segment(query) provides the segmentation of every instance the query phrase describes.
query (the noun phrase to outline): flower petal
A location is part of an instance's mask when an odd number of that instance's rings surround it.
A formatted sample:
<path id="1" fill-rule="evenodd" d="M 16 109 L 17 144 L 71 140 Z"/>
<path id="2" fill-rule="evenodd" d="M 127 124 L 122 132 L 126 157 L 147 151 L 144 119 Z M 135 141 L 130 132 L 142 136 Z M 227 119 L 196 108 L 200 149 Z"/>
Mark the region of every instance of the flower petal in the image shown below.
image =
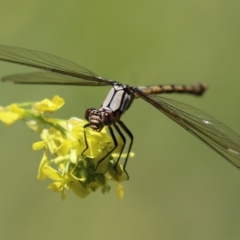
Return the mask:
<path id="1" fill-rule="evenodd" d="M 124 197 L 124 191 L 123 187 L 120 183 L 116 182 L 116 189 L 118 198 L 121 199 Z"/>
<path id="2" fill-rule="evenodd" d="M 64 99 L 59 97 L 59 96 L 55 95 L 57 96 L 54 96 L 52 100 L 46 99 L 43 100 L 43 101 L 35 103 L 33 106 L 34 110 L 42 112 L 52 112 L 56 111 L 63 106 L 65 102 L 64 103 Z"/>
<path id="3" fill-rule="evenodd" d="M 35 150 L 39 150 L 45 147 L 45 141 L 41 141 L 33 143 L 32 147 L 34 151 Z"/>
<path id="4" fill-rule="evenodd" d="M 0 120 L 7 125 L 11 125 L 12 124 L 17 120 L 22 118 L 22 116 L 17 113 L 6 111 L 2 111 L 4 112 L 0 112 Z"/>
<path id="5" fill-rule="evenodd" d="M 45 175 L 46 176 L 51 179 L 57 181 L 62 181 L 63 177 L 60 172 L 56 170 L 48 165 L 44 165 L 42 169 L 42 171 Z"/>
<path id="6" fill-rule="evenodd" d="M 44 166 L 48 163 L 48 161 L 46 151 L 45 151 L 43 155 L 42 159 L 39 166 L 37 179 L 41 180 L 45 180 L 47 177 L 45 173 L 43 171 Z"/>

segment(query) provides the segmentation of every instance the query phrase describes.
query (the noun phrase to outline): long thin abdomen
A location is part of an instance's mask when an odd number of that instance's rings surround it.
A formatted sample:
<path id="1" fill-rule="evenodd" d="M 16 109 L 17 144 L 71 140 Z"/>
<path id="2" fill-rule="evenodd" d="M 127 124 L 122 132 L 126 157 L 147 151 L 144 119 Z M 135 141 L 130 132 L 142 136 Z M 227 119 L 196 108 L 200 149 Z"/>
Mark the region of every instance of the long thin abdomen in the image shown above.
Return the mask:
<path id="1" fill-rule="evenodd" d="M 201 83 L 197 83 L 199 84 L 191 85 L 179 85 L 175 84 L 171 85 L 156 85 L 142 86 L 136 87 L 139 89 L 144 93 L 147 95 L 161 94 L 164 93 L 183 93 L 192 94 L 197 96 L 201 96 L 204 93 L 206 89 L 206 85 L 205 85 Z M 135 98 L 139 97 L 135 95 Z"/>

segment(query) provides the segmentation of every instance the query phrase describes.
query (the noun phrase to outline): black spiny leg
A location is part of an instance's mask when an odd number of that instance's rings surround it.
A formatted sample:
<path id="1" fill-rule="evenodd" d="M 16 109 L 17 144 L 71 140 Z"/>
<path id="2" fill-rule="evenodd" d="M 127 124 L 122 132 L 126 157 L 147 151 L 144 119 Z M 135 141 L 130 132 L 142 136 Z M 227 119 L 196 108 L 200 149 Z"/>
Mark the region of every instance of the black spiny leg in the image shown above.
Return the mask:
<path id="1" fill-rule="evenodd" d="M 100 163 L 107 157 L 117 148 L 118 144 L 117 140 L 116 139 L 115 135 L 111 126 L 107 127 L 109 128 L 109 131 L 114 142 L 114 146 L 111 151 L 108 152 L 104 157 L 99 160 L 95 168 L 95 172 L 96 171 Z"/>
<path id="2" fill-rule="evenodd" d="M 84 128 L 84 138 L 86 146 L 86 147 L 81 154 L 83 157 L 84 152 L 89 148 L 86 135 L 86 130 L 85 129 L 91 125 L 88 123 L 86 124 L 85 124 L 83 128 Z"/>
<path id="3" fill-rule="evenodd" d="M 123 142 L 123 145 L 119 154 L 119 156 L 114 167 L 115 170 L 118 175 L 117 169 L 116 169 L 120 159 L 126 143 L 126 139 L 125 137 L 116 123 L 113 125 L 120 136 Z M 128 180 L 129 178 L 129 177 L 128 173 L 124 170 L 125 174 L 126 172 L 127 178 Z"/>
<path id="4" fill-rule="evenodd" d="M 128 159 L 132 146 L 134 138 L 132 133 L 131 132 L 122 121 L 118 121 L 119 124 L 122 128 L 127 134 L 129 136 L 130 140 L 129 149 L 128 147 L 127 155 L 125 159 L 125 161 L 123 167 L 124 172 L 127 174 L 128 180 L 129 178 L 129 177 L 125 169 L 126 169 L 126 167 Z"/>

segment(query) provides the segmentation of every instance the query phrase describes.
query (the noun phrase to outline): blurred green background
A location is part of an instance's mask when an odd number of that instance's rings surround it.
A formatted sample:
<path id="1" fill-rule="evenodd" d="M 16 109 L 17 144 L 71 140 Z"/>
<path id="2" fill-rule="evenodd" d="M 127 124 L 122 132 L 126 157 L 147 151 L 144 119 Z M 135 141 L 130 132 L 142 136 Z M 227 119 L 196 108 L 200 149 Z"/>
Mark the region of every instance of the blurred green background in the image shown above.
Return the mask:
<path id="1" fill-rule="evenodd" d="M 130 181 L 124 183 L 125 195 L 123 200 L 117 199 L 114 184 L 110 193 L 102 196 L 100 190 L 83 200 L 70 193 L 65 201 L 60 201 L 60 196 L 45 189 L 47 182 L 39 182 L 36 178 L 38 165 L 43 152 L 33 152 L 31 148 L 32 143 L 39 140 L 39 136 L 32 132 L 20 121 L 9 128 L 1 123 L 0 132 L 1 171 L 0 232 L 0 239 L 60 239 L 166 239 L 203 240 L 240 239 L 240 172 L 213 151 L 148 104 L 141 100 L 136 100 L 131 109 L 121 118 L 135 135 L 133 150 L 137 156 L 130 160 L 128 166 Z M 175 99 L 199 108 L 215 117 L 239 133 L 240 112 L 239 108 L 240 68 L 240 1 L 235 0 L 135 1 L 86 1 L 0 0 L 0 44 L 22 47 L 48 52 L 76 62 L 105 77 L 133 85 L 205 82 L 209 88 L 206 94 L 201 98 L 189 96 L 169 96 Z M 66 100 L 66 104 L 59 114 L 66 119 L 72 116 L 83 117 L 86 107 L 99 107 L 109 88 L 38 86 L 15 86 L 0 83 L 0 105 L 6 105 L 13 102 L 35 101 L 58 94 Z M 32 71 L 32 69 L 12 64 L 0 62 L 0 77 L 10 74 Z"/>

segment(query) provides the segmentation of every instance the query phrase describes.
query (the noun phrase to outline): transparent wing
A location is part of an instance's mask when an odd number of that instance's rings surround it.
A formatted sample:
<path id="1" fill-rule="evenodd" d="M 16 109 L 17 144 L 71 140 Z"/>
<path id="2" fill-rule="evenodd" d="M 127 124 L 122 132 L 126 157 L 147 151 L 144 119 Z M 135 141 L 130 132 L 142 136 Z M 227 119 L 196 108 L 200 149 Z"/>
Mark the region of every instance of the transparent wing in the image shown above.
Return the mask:
<path id="1" fill-rule="evenodd" d="M 240 166 L 240 136 L 222 123 L 200 110 L 190 106 L 171 99 L 164 98 L 156 95 L 147 96 L 138 89 L 133 89 L 140 97 L 148 102 L 181 126 L 194 135 L 222 156 L 236 167 L 239 168 Z"/>
<path id="2" fill-rule="evenodd" d="M 81 80 L 83 79 L 70 76 L 51 72 L 43 71 L 41 72 L 37 72 L 21 74 L 18 74 L 6 76 L 2 78 L 2 81 L 7 82 L 17 83 L 26 84 L 44 84 L 44 85 L 48 84 L 53 85 L 51 84 L 58 85 L 74 85 L 95 86 L 101 86 L 110 85 L 108 84 L 102 84 L 102 82 Z"/>
<path id="3" fill-rule="evenodd" d="M 59 57 L 49 54 L 37 51 L 14 47 L 0 45 L 0 60 L 19 64 L 41 69 L 47 71 L 52 72 L 51 78 L 54 79 L 54 73 L 62 74 L 62 80 L 65 76 L 69 76 L 72 78 L 67 78 L 66 81 L 72 81 L 70 85 L 96 85 L 103 86 L 112 84 L 112 81 L 107 80 L 102 78 L 89 70 L 77 64 Z M 26 83 L 21 81 L 24 79 L 21 77 L 18 79 L 16 75 L 14 79 L 14 83 Z M 41 82 L 33 81 L 33 82 L 29 79 L 28 83 L 36 83 L 41 84 Z M 8 77 L 4 77 L 4 81 L 10 81 Z M 51 84 L 64 84 L 62 83 L 58 83 L 55 81 Z M 91 82 L 95 82 L 95 84 L 89 83 Z"/>

